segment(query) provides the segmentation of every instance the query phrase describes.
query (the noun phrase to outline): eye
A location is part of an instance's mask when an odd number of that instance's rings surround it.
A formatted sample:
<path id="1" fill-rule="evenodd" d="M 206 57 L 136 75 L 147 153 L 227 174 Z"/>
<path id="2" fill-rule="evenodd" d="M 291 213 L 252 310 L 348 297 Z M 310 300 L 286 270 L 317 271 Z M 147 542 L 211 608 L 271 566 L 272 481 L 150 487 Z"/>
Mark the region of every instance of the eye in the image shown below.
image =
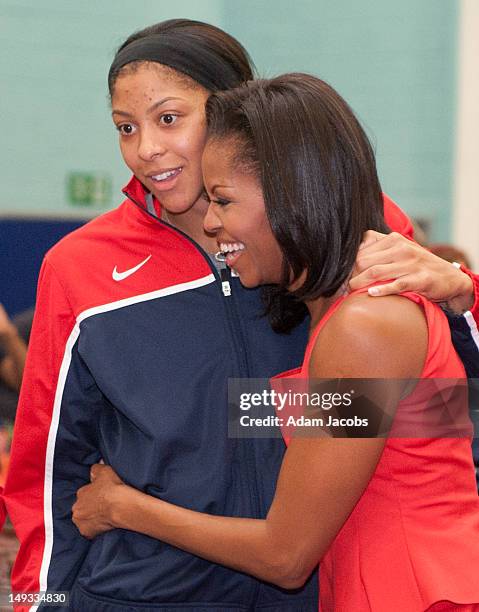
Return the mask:
<path id="1" fill-rule="evenodd" d="M 172 125 L 177 120 L 178 116 L 174 114 L 170 113 L 165 114 L 161 115 L 160 119 L 160 123 L 164 125 Z"/>
<path id="2" fill-rule="evenodd" d="M 201 195 L 201 196 L 206 202 L 211 203 L 211 200 L 208 195 L 206 191 L 204 190 Z"/>
<path id="3" fill-rule="evenodd" d="M 136 129 L 133 125 L 129 123 L 124 123 L 126 124 L 121 124 L 116 126 L 116 128 L 121 135 L 124 136 L 128 136 L 134 133 Z"/>
<path id="4" fill-rule="evenodd" d="M 217 197 L 219 198 L 216 199 L 211 201 L 218 205 L 222 207 L 226 206 L 231 203 L 231 201 L 224 198 Z"/>

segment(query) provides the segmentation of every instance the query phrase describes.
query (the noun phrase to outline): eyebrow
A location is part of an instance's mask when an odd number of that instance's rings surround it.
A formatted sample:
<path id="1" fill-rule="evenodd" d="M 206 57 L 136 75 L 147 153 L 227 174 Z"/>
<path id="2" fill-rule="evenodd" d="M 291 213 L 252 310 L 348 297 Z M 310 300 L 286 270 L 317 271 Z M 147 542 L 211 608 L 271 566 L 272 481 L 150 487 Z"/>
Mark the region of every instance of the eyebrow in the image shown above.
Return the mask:
<path id="1" fill-rule="evenodd" d="M 217 184 L 215 184 L 211 189 L 211 193 L 214 193 L 216 189 L 220 188 L 225 189 L 230 189 L 234 188 L 232 186 Z"/>
<path id="2" fill-rule="evenodd" d="M 184 99 L 177 97 L 166 97 L 156 102 L 150 107 L 146 110 L 147 114 L 151 114 L 161 106 L 167 102 L 176 100 L 181 101 Z M 132 115 L 128 112 L 116 109 L 112 109 L 112 115 L 118 115 L 126 117 L 132 117 Z"/>

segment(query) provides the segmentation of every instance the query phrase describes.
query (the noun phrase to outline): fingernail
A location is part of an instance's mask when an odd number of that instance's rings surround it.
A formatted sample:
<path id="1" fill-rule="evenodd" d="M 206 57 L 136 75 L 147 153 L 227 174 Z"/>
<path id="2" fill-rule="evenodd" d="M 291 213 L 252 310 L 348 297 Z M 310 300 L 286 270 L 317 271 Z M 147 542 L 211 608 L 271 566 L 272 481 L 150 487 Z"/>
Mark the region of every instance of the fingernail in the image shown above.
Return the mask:
<path id="1" fill-rule="evenodd" d="M 368 289 L 368 294 L 372 296 L 377 296 L 381 293 L 380 292 L 378 287 L 372 287 Z"/>

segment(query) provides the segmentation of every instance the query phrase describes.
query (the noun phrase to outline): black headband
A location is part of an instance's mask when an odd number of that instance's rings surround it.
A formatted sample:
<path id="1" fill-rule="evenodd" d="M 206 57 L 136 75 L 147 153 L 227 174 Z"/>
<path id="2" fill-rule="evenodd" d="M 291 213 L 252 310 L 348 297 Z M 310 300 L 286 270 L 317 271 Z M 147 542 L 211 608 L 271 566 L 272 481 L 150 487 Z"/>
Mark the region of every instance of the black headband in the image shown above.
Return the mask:
<path id="1" fill-rule="evenodd" d="M 243 80 L 231 64 L 227 63 L 218 53 L 206 48 L 202 38 L 191 34 L 182 33 L 181 36 L 164 33 L 150 36 L 135 40 L 118 52 L 110 68 L 108 79 L 109 84 L 122 67 L 134 61 L 151 61 L 160 63 L 188 76 L 211 92 L 228 89 L 238 85 Z"/>

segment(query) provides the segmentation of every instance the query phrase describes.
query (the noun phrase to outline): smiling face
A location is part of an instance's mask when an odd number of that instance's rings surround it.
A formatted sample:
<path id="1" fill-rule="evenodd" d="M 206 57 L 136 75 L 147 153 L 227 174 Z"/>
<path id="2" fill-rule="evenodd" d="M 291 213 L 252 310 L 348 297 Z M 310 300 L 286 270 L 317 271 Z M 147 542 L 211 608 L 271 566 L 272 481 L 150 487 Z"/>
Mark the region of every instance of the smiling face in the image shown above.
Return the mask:
<path id="1" fill-rule="evenodd" d="M 201 169 L 201 157 L 205 143 L 206 130 L 204 108 L 209 92 L 191 80 L 159 64 L 146 61 L 132 70 L 125 70 L 116 80 L 112 96 L 112 117 L 120 136 L 120 149 L 126 164 L 135 175 L 160 202 L 167 212 L 177 214 L 187 212 L 199 199 L 203 189 Z"/>
<path id="2" fill-rule="evenodd" d="M 237 146 L 232 140 L 220 141 L 214 140 L 207 143 L 203 156 L 203 176 L 210 203 L 204 222 L 205 231 L 215 234 L 219 249 L 226 254 L 226 263 L 235 270 L 244 286 L 253 287 L 264 284 L 280 283 L 282 275 L 283 255 L 271 229 L 267 216 L 261 186 L 256 176 L 240 164 L 235 163 Z"/>

